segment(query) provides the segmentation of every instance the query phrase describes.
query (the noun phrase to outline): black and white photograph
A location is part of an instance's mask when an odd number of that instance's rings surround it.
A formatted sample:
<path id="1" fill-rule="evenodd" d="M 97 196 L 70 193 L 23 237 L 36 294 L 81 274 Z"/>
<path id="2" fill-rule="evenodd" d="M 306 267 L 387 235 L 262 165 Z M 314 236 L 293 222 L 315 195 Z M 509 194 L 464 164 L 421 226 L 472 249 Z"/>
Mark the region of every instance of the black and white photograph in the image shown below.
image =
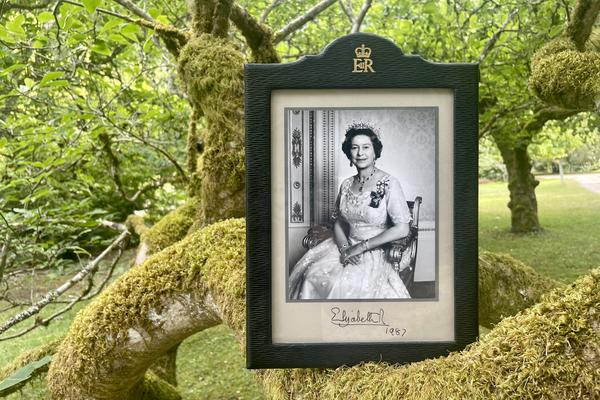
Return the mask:
<path id="1" fill-rule="evenodd" d="M 433 300 L 438 299 L 437 226 L 438 107 L 320 108 L 289 107 L 284 109 L 286 153 L 286 285 L 288 302 L 364 301 L 400 301 Z"/>

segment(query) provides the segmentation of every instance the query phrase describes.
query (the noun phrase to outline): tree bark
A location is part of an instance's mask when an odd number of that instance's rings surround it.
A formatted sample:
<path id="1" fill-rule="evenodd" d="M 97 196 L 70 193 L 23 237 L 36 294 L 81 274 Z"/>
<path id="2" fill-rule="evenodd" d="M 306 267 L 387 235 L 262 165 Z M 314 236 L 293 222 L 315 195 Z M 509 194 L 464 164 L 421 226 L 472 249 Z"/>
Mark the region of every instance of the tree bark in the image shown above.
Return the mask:
<path id="1" fill-rule="evenodd" d="M 515 233 L 520 233 L 535 232 L 541 229 L 538 217 L 538 210 L 535 189 L 539 183 L 535 178 L 531 172 L 532 165 L 527 150 L 527 146 L 514 147 L 509 144 L 496 140 L 496 143 L 499 149 L 508 173 L 508 186 L 510 193 L 510 199 L 508 206 L 511 212 L 511 231 Z"/>

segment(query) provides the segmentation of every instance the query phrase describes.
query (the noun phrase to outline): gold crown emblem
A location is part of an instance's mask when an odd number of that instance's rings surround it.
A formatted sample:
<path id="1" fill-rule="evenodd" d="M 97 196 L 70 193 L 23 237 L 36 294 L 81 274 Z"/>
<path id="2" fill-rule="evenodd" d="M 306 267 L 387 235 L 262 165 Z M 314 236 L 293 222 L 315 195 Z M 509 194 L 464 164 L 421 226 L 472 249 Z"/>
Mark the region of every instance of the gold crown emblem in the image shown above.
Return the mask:
<path id="1" fill-rule="evenodd" d="M 371 53 L 371 49 L 367 47 L 365 47 L 365 44 L 360 45 L 362 46 L 356 48 L 355 51 L 356 57 L 359 58 L 369 58 Z"/>

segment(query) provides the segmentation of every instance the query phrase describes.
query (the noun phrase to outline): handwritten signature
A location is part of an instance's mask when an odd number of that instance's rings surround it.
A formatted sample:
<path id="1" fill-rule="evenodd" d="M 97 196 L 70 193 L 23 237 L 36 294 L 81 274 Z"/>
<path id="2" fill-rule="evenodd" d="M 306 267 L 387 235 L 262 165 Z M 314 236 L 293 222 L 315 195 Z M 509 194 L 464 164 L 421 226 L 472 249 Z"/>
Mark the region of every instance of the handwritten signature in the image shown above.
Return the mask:
<path id="1" fill-rule="evenodd" d="M 339 307 L 333 307 L 331 310 L 332 316 L 331 323 L 340 327 L 355 326 L 389 326 L 384 320 L 384 310 L 380 308 L 377 312 L 369 311 L 365 313 L 360 310 L 353 311 L 355 310 L 348 311 L 344 309 L 340 309 Z"/>

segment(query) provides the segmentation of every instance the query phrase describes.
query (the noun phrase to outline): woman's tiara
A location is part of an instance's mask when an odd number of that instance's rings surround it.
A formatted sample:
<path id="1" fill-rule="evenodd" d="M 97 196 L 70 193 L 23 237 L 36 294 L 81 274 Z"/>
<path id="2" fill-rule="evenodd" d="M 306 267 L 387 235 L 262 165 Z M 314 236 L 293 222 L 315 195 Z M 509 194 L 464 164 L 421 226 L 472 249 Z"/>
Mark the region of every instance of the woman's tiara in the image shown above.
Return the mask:
<path id="1" fill-rule="evenodd" d="M 377 137 L 381 139 L 381 133 L 379 129 L 369 122 L 361 121 L 358 122 L 354 121 L 346 128 L 346 132 L 347 132 L 352 129 L 360 130 L 365 129 L 371 130 Z"/>

